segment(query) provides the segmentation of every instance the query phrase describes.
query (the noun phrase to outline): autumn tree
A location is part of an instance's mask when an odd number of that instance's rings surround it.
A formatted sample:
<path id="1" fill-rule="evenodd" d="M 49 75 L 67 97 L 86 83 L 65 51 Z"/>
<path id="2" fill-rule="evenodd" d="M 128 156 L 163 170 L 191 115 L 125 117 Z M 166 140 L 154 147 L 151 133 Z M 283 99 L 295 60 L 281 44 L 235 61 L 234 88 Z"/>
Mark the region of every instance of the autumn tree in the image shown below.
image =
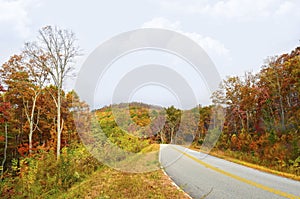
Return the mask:
<path id="1" fill-rule="evenodd" d="M 73 90 L 66 94 L 66 102 L 65 100 L 67 110 L 66 111 L 66 126 L 68 133 L 66 136 L 69 143 L 73 141 L 77 142 L 79 141 L 79 137 L 78 133 L 81 132 L 85 132 L 87 133 L 90 126 L 91 115 L 92 115 L 90 111 L 89 105 L 82 101 L 80 99 L 77 93 Z"/>
<path id="2" fill-rule="evenodd" d="M 10 118 L 8 122 L 9 124 L 9 148 L 11 156 L 9 157 L 10 159 L 14 158 L 18 158 L 17 148 L 21 143 L 26 142 L 26 152 L 28 152 L 28 136 L 27 134 L 24 140 L 23 137 L 27 132 L 27 130 L 24 134 L 24 127 L 26 122 L 26 118 L 24 112 L 24 99 L 29 101 L 30 94 L 26 92 L 30 89 L 30 84 L 28 78 L 28 74 L 25 70 L 24 66 L 21 62 L 23 56 L 17 55 L 13 55 L 7 62 L 3 64 L 1 70 L 0 68 L 1 79 L 6 88 L 5 97 L 6 102 L 9 102 L 11 106 L 10 113 Z"/>
<path id="3" fill-rule="evenodd" d="M 72 65 L 79 54 L 79 49 L 77 45 L 74 33 L 68 30 L 62 29 L 55 27 L 48 26 L 43 28 L 39 31 L 39 35 L 36 41 L 32 42 L 26 44 L 25 50 L 25 54 L 28 56 L 48 72 L 53 84 L 56 86 L 57 90 L 56 97 L 53 93 L 53 100 L 56 106 L 57 110 L 56 120 L 57 146 L 57 159 L 60 155 L 61 143 L 61 135 L 63 130 L 64 122 L 63 118 L 61 117 L 62 97 L 62 93 L 63 85 L 67 77 L 73 69 Z M 46 57 L 46 59 L 41 59 L 41 57 Z"/>
<path id="4" fill-rule="evenodd" d="M 262 160 L 266 166 L 275 165 L 281 168 L 285 165 L 290 166 L 297 165 L 300 157 L 299 117 L 300 109 L 300 81 L 300 47 L 297 48 L 291 52 L 269 58 L 258 74 L 247 73 L 243 76 L 230 77 L 225 80 L 218 91 L 213 93 L 212 98 L 214 103 L 222 104 L 226 110 L 226 119 L 221 138 L 218 145 L 227 150 L 237 150 L 243 154 L 243 158 L 255 157 L 252 161 Z"/>
<path id="5" fill-rule="evenodd" d="M 0 123 L 1 127 L 3 124 L 4 128 L 4 136 L 1 135 L 0 138 L 2 142 L 3 139 L 4 143 L 3 157 L 2 161 L 1 166 L 1 179 L 3 178 L 4 168 L 5 170 L 4 166 L 6 162 L 7 157 L 8 139 L 8 127 L 9 111 L 10 105 L 5 99 L 5 93 L 4 95 L 5 90 L 1 84 L 0 85 L 0 97 L 1 95 L 0 102 Z"/>
<path id="6" fill-rule="evenodd" d="M 172 106 L 165 109 L 166 113 L 166 120 L 164 130 L 165 136 L 166 134 L 169 139 L 169 143 L 173 143 L 173 140 L 175 135 L 178 130 L 180 125 L 181 115 L 181 110 L 177 109 L 173 106 Z"/>
<path id="7" fill-rule="evenodd" d="M 0 71 L 2 77 L 8 88 L 8 96 L 10 96 L 10 101 L 15 104 L 18 104 L 19 108 L 21 108 L 25 115 L 26 119 L 28 123 L 29 129 L 28 137 L 29 151 L 31 153 L 33 148 L 32 141 L 33 134 L 36 130 L 38 126 L 40 109 L 37 105 L 37 101 L 47 79 L 47 71 L 40 67 L 35 61 L 36 60 L 28 59 L 22 55 L 16 55 L 11 57 L 9 61 L 5 63 Z M 16 102 L 18 98 L 20 102 Z M 12 102 L 15 101 L 16 103 Z"/>

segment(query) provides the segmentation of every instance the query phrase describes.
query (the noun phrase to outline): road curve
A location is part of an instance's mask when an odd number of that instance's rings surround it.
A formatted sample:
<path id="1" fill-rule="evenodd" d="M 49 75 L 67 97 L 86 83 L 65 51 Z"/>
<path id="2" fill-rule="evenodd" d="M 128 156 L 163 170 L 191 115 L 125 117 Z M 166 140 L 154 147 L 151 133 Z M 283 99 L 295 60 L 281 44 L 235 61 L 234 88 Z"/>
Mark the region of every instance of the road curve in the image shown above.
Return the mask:
<path id="1" fill-rule="evenodd" d="M 176 145 L 161 145 L 159 157 L 160 162 L 165 171 L 171 178 L 174 182 L 193 198 L 203 198 L 220 199 L 272 199 L 287 198 L 300 199 L 300 182 L 266 173 L 221 159 L 192 150 Z"/>

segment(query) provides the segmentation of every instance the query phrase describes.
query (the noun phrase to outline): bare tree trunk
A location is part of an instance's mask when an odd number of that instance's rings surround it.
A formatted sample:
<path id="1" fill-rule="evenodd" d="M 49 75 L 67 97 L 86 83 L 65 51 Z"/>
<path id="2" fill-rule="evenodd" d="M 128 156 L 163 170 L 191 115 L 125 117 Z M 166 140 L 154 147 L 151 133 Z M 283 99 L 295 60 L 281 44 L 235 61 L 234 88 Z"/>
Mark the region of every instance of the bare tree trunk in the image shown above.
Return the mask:
<path id="1" fill-rule="evenodd" d="M 4 151 L 4 155 L 1 166 L 2 167 L 1 174 L 1 179 L 3 179 L 4 170 L 4 166 L 6 161 L 7 155 L 7 151 L 8 143 L 7 145 L 8 141 L 8 124 L 9 123 L 5 122 L 5 144 Z"/>
<path id="2" fill-rule="evenodd" d="M 241 122 L 242 128 L 245 129 L 244 121 L 242 115 L 240 114 L 240 110 L 238 107 L 238 116 Z"/>
<path id="3" fill-rule="evenodd" d="M 281 86 L 280 84 L 278 75 L 276 77 L 277 79 L 277 83 L 279 96 L 280 114 L 281 122 L 281 126 L 285 131 L 285 116 L 283 102 L 283 98 L 281 92 Z"/>
<path id="4" fill-rule="evenodd" d="M 246 124 L 246 129 L 248 133 L 249 131 L 249 120 L 250 116 L 249 118 L 249 113 L 250 112 L 246 111 L 246 121 L 247 119 Z"/>
<path id="5" fill-rule="evenodd" d="M 174 128 L 175 127 L 171 128 L 171 135 L 170 144 L 174 143 L 173 142 L 173 136 L 174 132 Z"/>
<path id="6" fill-rule="evenodd" d="M 161 130 L 160 133 L 161 143 L 164 144 L 163 132 Z"/>
<path id="7" fill-rule="evenodd" d="M 36 104 L 37 98 L 40 92 L 36 92 L 35 95 L 32 100 L 32 106 L 30 116 L 29 113 L 29 107 L 28 100 L 26 104 L 24 101 L 24 98 L 23 100 L 24 108 L 26 117 L 29 124 L 29 136 L 28 134 L 29 142 L 29 152 L 31 155 L 32 151 L 32 139 L 33 133 L 37 127 L 39 118 L 39 113 L 37 116 L 37 120 L 35 123 L 34 118 L 36 108 Z"/>
<path id="8" fill-rule="evenodd" d="M 61 90 L 59 87 L 58 89 L 57 106 L 57 158 L 58 160 L 60 156 L 61 140 L 61 129 L 62 131 L 61 124 Z"/>

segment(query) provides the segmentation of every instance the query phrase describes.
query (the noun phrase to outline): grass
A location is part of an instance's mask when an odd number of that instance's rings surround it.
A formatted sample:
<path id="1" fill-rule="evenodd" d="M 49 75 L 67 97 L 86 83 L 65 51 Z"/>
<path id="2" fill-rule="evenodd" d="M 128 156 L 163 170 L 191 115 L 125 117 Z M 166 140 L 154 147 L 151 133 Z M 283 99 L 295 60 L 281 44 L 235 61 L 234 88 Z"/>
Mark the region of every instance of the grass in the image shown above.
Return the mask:
<path id="1" fill-rule="evenodd" d="M 168 198 L 177 198 L 181 199 L 189 198 L 184 192 L 179 190 L 174 186 L 172 184 L 171 180 L 166 176 L 165 176 L 161 170 L 158 170 L 153 172 L 136 174 L 120 172 L 110 168 L 104 166 L 104 168 L 96 172 L 84 181 L 76 185 L 71 188 L 65 193 L 57 197 L 58 199 L 79 198 L 91 199 L 96 198 L 134 198 L 161 198 L 159 199 Z"/>
<path id="2" fill-rule="evenodd" d="M 159 169 L 160 169 L 160 164 L 158 160 L 159 152 L 159 144 L 151 144 L 143 149 L 138 153 L 137 153 L 123 161 L 117 163 L 117 167 L 122 168 L 126 171 L 137 173 L 142 173 L 146 171 L 153 171 Z M 135 165 L 133 169 L 132 165 Z"/>
<path id="3" fill-rule="evenodd" d="M 216 157 L 232 162 L 248 167 L 262 171 L 268 173 L 284 177 L 295 180 L 300 181 L 300 176 L 292 174 L 279 171 L 275 170 L 259 165 L 247 162 L 233 158 L 227 155 L 222 151 L 217 150 L 215 151 L 211 151 L 209 154 Z M 197 151 L 201 151 L 200 150 L 199 148 L 191 147 L 190 148 Z"/>
<path id="4" fill-rule="evenodd" d="M 60 161 L 56 163 L 56 159 L 55 153 L 49 152 L 41 152 L 41 153 L 23 160 L 21 165 L 22 175 L 14 177 L 8 178 L 0 183 L 0 198 L 58 198 L 62 199 L 85 198 L 139 198 L 189 198 L 184 192 L 173 185 L 169 177 L 164 174 L 160 168 L 158 160 L 159 144 L 153 144 L 146 147 L 141 151 L 127 160 L 121 161 L 119 166 L 126 166 L 131 167 L 141 173 L 124 172 L 113 169 L 98 162 L 82 145 L 78 145 L 63 149 Z M 141 172 L 145 169 L 152 172 Z"/>
<path id="5" fill-rule="evenodd" d="M 132 167 L 133 162 L 135 163 L 134 169 L 138 172 L 147 169 L 151 170 L 153 168 L 154 171 L 143 173 L 128 173 L 116 170 L 112 168 L 105 166 L 102 167 L 84 180 L 74 185 L 64 193 L 59 193 L 51 197 L 55 198 L 62 199 L 84 198 L 88 199 L 125 198 L 157 198 L 161 199 L 174 198 L 184 199 L 189 198 L 185 193 L 173 185 L 171 180 L 160 169 L 158 160 L 159 144 L 152 144 L 144 148 L 140 153 L 139 153 L 125 161 L 120 163 L 121 168 L 126 170 L 126 164 Z"/>

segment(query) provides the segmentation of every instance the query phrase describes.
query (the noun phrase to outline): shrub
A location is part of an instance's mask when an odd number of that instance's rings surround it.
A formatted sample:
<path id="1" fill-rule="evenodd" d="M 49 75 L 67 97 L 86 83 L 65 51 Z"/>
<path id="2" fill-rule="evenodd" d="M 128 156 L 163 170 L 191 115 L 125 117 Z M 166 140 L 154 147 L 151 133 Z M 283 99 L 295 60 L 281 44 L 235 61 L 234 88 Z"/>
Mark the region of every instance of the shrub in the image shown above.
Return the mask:
<path id="1" fill-rule="evenodd" d="M 21 160 L 21 175 L 14 179 L 15 183 L 14 188 L 15 193 L 14 198 L 22 198 L 26 197 L 33 198 L 44 198 L 67 190 L 76 183 L 82 181 L 103 165 L 91 156 L 84 146 L 77 144 L 62 149 L 62 153 L 59 160 L 57 161 L 54 151 L 47 152 L 41 151 L 34 156 L 25 158 Z"/>

